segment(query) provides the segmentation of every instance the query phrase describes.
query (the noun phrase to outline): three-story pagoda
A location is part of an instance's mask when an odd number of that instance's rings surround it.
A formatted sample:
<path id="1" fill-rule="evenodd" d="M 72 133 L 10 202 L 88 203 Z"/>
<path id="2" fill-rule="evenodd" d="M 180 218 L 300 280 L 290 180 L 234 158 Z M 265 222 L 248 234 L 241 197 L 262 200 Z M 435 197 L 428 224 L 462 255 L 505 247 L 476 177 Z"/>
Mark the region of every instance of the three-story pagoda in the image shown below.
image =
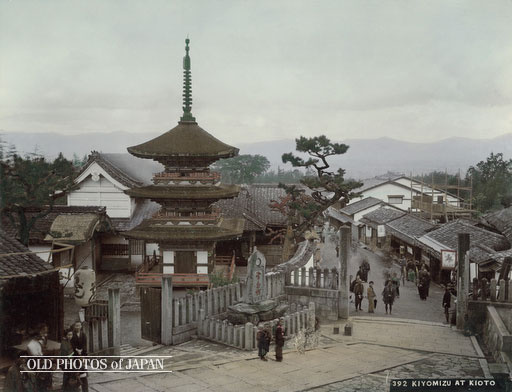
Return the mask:
<path id="1" fill-rule="evenodd" d="M 243 220 L 223 218 L 219 211 L 212 207 L 213 203 L 221 199 L 237 197 L 240 186 L 220 184 L 220 173 L 210 171 L 209 166 L 217 160 L 237 156 L 239 150 L 218 140 L 199 126 L 191 112 L 192 101 L 191 88 L 191 63 L 189 53 L 189 41 L 187 37 L 183 64 L 184 72 L 183 115 L 175 128 L 151 140 L 136 146 L 129 147 L 128 152 L 136 157 L 156 160 L 166 167 L 164 171 L 153 175 L 153 185 L 132 188 L 124 192 L 132 197 L 150 199 L 160 204 L 160 212 L 124 234 L 129 238 L 143 240 L 148 243 L 158 243 L 163 264 L 163 274 L 208 274 L 209 258 L 213 253 L 216 241 L 232 239 L 242 235 L 243 229 Z"/>

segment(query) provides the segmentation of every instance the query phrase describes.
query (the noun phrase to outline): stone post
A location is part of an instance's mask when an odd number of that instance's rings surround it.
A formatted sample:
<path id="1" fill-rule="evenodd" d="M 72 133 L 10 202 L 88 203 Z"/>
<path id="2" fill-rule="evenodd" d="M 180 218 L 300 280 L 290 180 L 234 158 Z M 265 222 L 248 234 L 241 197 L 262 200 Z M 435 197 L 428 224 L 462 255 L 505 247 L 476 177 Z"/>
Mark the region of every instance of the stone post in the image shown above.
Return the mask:
<path id="1" fill-rule="evenodd" d="M 314 287 L 315 281 L 314 272 L 314 268 L 312 267 L 310 267 L 308 271 L 308 283 L 309 287 Z"/>
<path id="2" fill-rule="evenodd" d="M 478 297 L 479 283 L 477 277 L 473 278 L 472 288 L 473 292 L 472 299 L 477 301 Z"/>
<path id="3" fill-rule="evenodd" d="M 295 269 L 293 272 L 293 286 L 299 286 L 299 269 Z"/>
<path id="4" fill-rule="evenodd" d="M 121 338 L 121 334 L 120 299 L 120 292 L 119 288 L 108 288 L 108 336 L 109 346 L 114 348 L 114 355 L 120 355 Z"/>
<path id="5" fill-rule="evenodd" d="M 205 291 L 206 307 L 206 314 L 208 315 L 212 315 L 213 313 L 213 289 L 212 289 Z"/>
<path id="6" fill-rule="evenodd" d="M 348 267 L 351 243 L 351 227 L 342 226 L 340 229 L 339 261 L 338 288 L 339 292 L 338 313 L 338 318 L 348 319 L 349 315 L 349 292 L 348 271 Z"/>
<path id="7" fill-rule="evenodd" d="M 177 299 L 173 299 L 173 326 L 176 327 L 179 325 L 179 300 Z"/>
<path id="8" fill-rule="evenodd" d="M 465 317 L 467 313 L 467 309 L 469 290 L 469 259 L 470 237 L 469 233 L 458 233 L 457 260 L 457 293 L 456 316 L 457 329 L 462 330 L 464 329 Z"/>
<path id="9" fill-rule="evenodd" d="M 507 302 L 508 302 L 512 303 L 512 280 L 510 280 L 507 282 L 508 286 L 508 295 Z"/>
<path id="10" fill-rule="evenodd" d="M 194 320 L 194 315 L 193 300 L 193 296 L 191 295 L 187 295 L 186 299 L 187 315 L 187 323 L 192 323 Z"/>
<path id="11" fill-rule="evenodd" d="M 161 343 L 164 345 L 171 345 L 172 343 L 173 313 L 173 308 L 172 310 L 173 300 L 173 293 L 172 276 L 162 275 L 161 308 Z"/>
<path id="12" fill-rule="evenodd" d="M 205 313 L 204 309 L 200 309 L 199 311 L 198 324 L 198 328 L 197 326 L 199 336 L 205 335 L 204 331 L 205 323 Z"/>
<path id="13" fill-rule="evenodd" d="M 253 324 L 249 322 L 248 321 L 245 325 L 245 339 L 244 346 L 245 350 L 252 350 L 253 344 Z"/>
<path id="14" fill-rule="evenodd" d="M 179 325 L 185 325 L 187 322 L 186 318 L 187 314 L 186 303 L 184 298 L 182 298 L 179 300 L 180 308 L 180 321 Z"/>
<path id="15" fill-rule="evenodd" d="M 315 303 L 313 302 L 309 302 L 308 311 L 308 327 L 314 328 L 315 324 Z"/>
<path id="16" fill-rule="evenodd" d="M 490 299 L 492 302 L 496 302 L 497 298 L 496 295 L 496 291 L 497 283 L 496 279 L 491 279 L 490 286 Z"/>

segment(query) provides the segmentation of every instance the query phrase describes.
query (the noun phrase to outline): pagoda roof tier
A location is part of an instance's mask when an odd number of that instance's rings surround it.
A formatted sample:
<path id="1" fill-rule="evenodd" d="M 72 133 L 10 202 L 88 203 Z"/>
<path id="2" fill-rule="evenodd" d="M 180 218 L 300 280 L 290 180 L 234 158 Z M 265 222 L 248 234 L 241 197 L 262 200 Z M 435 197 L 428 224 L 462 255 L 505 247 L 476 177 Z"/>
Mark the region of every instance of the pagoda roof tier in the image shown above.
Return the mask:
<path id="1" fill-rule="evenodd" d="M 128 152 L 137 157 L 159 160 L 168 160 L 173 157 L 203 157 L 210 161 L 214 161 L 218 159 L 234 157 L 238 154 L 239 149 L 226 144 L 217 139 L 199 126 L 195 121 L 180 121 L 177 126 L 164 134 L 149 141 L 136 146 L 128 147 Z"/>
<path id="2" fill-rule="evenodd" d="M 129 231 L 123 233 L 124 237 L 135 239 L 159 242 L 184 242 L 229 240 L 241 236 L 244 228 L 244 219 L 235 219 L 221 218 L 217 225 L 206 225 L 202 226 L 196 225 L 167 225 L 164 223 L 160 223 L 150 219 L 143 221 L 140 225 Z"/>
<path id="3" fill-rule="evenodd" d="M 199 185 L 193 186 L 184 185 L 166 186 L 152 185 L 128 189 L 124 191 L 128 196 L 139 198 L 149 198 L 153 200 L 216 200 L 236 197 L 240 191 L 240 186 L 236 185 L 230 185 L 220 184 L 222 185 L 206 186 Z"/>

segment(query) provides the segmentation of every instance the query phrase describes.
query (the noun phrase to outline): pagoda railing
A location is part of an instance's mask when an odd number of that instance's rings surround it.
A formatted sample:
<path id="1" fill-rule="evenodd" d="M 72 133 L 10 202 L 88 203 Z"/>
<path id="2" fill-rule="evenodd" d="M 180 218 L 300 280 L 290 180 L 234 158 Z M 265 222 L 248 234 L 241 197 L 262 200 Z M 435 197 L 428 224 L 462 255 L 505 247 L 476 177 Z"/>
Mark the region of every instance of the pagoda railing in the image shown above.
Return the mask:
<path id="1" fill-rule="evenodd" d="M 165 275 L 172 276 L 172 283 L 174 287 L 205 287 L 209 286 L 209 278 L 208 274 L 192 274 L 175 273 L 173 274 L 165 274 Z M 136 271 L 136 285 L 156 286 L 160 286 L 162 281 L 162 277 L 164 274 L 160 273 L 152 272 L 142 272 Z"/>
<path id="2" fill-rule="evenodd" d="M 161 210 L 155 214 L 151 217 L 156 220 L 163 220 L 175 223 L 185 222 L 189 222 L 193 224 L 200 222 L 207 222 L 212 223 L 216 222 L 219 218 L 221 213 L 219 209 L 212 209 L 212 212 L 207 214 L 192 215 L 186 216 L 180 216 L 172 214 L 166 213 L 166 211 Z"/>
<path id="3" fill-rule="evenodd" d="M 153 180 L 156 182 L 179 182 L 186 181 L 192 183 L 200 182 L 203 183 L 214 183 L 220 181 L 220 173 L 216 172 L 162 172 L 153 174 Z"/>

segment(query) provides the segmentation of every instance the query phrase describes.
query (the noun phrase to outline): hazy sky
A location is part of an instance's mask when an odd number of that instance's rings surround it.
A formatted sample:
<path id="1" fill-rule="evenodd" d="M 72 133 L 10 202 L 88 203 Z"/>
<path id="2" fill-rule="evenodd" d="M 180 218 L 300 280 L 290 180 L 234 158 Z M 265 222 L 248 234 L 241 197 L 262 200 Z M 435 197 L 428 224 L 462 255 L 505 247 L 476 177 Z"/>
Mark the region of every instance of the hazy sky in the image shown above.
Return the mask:
<path id="1" fill-rule="evenodd" d="M 163 132 L 175 126 L 181 115 L 182 60 L 186 35 L 190 36 L 194 103 L 192 112 L 202 127 L 224 141 L 233 144 L 324 133 L 334 139 L 390 137 L 414 141 L 430 141 L 453 136 L 492 137 L 512 132 L 512 0 L 448 1 L 335 0 L 167 1 L 42 1 L 0 0 L 0 129 L 6 132 L 55 132 L 74 134 L 96 131 Z"/>

